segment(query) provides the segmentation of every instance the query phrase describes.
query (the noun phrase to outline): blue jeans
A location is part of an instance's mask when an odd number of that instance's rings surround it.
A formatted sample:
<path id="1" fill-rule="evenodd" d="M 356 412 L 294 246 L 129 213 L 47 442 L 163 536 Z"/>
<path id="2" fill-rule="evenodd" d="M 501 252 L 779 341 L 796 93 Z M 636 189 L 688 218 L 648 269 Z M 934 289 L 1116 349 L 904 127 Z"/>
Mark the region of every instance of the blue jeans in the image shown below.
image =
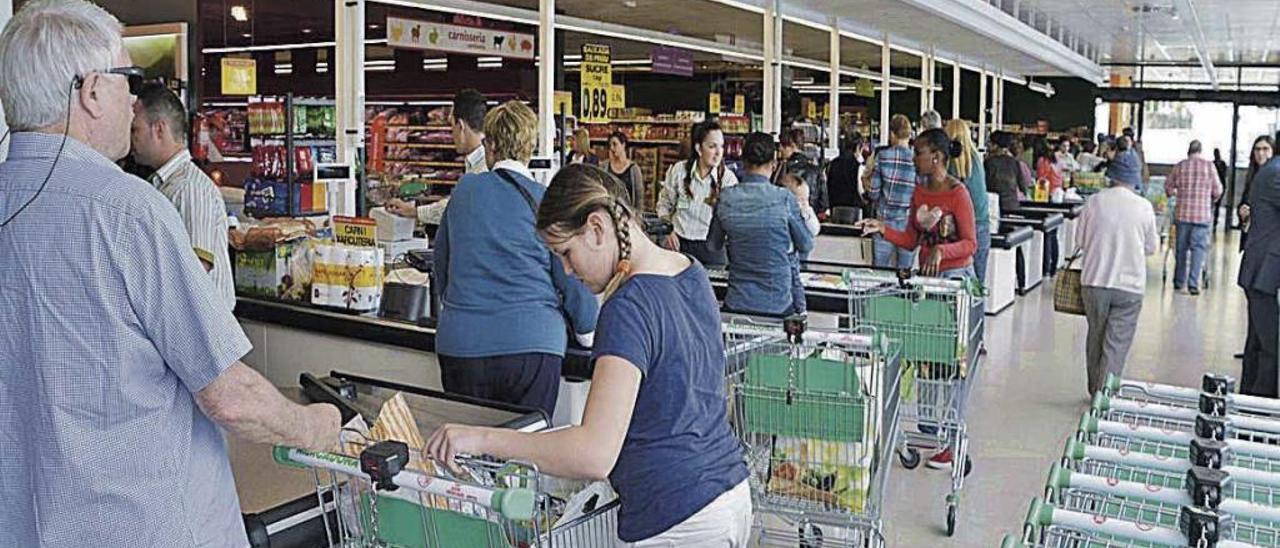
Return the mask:
<path id="1" fill-rule="evenodd" d="M 873 262 L 874 266 L 901 269 L 911 269 L 915 261 L 914 250 L 907 250 L 901 249 L 890 242 L 884 239 L 882 235 L 876 234 L 873 238 L 873 247 L 874 253 Z"/>
<path id="2" fill-rule="evenodd" d="M 1211 235 L 1211 229 L 1209 223 L 1195 223 L 1177 222 L 1177 229 L 1174 284 L 1175 289 L 1185 287 L 1198 290 L 1200 286 L 1200 276 L 1203 270 Z M 1188 266 L 1188 253 L 1190 262 Z"/>
<path id="3" fill-rule="evenodd" d="M 974 262 L 973 266 L 974 274 L 981 284 L 986 288 L 986 274 L 988 263 L 988 258 L 991 246 L 991 241 L 990 226 L 987 224 L 976 224 L 977 248 L 974 255 Z"/>

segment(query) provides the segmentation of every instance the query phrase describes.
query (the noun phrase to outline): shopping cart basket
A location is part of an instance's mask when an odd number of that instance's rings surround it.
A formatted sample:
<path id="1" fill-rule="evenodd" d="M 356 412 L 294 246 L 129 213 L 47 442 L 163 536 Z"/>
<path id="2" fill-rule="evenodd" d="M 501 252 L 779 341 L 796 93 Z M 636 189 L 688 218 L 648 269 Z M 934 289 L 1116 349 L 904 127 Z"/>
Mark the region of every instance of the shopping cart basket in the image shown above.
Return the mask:
<path id="1" fill-rule="evenodd" d="M 756 532 L 762 543 L 876 548 L 885 545 L 881 518 L 889 467 L 898 438 L 899 362 L 895 343 L 877 335 L 807 330 L 801 319 L 789 318 L 784 325 L 763 325 L 733 320 L 724 325 L 733 426 L 747 456 L 756 515 Z"/>
<path id="2" fill-rule="evenodd" d="M 972 470 L 966 416 L 968 395 L 978 372 L 985 317 L 985 304 L 980 285 L 976 280 L 956 280 L 905 276 L 895 272 L 858 269 L 845 272 L 850 295 L 850 317 L 854 328 L 869 329 L 900 343 L 903 374 L 901 421 L 907 445 L 898 457 L 905 468 L 914 469 L 922 462 L 921 450 L 950 450 L 952 458 L 951 490 L 946 498 L 948 535 L 954 535 L 957 509 L 965 479 Z"/>
<path id="3" fill-rule="evenodd" d="M 370 445 L 357 457 L 276 446 L 273 458 L 280 464 L 313 469 L 317 496 L 323 502 L 329 493 L 337 508 L 332 519 L 325 522 L 328 547 L 371 547 L 426 548 L 463 546 L 496 548 L 517 547 L 560 548 L 609 546 L 616 542 L 616 518 L 619 501 L 585 505 L 580 516 L 559 524 L 552 521 L 566 502 L 553 496 L 549 490 L 555 479 L 540 474 L 534 465 L 471 459 L 459 462 L 473 477 L 459 480 L 446 474 L 432 475 L 404 468 L 409 459 L 409 448 L 401 442 L 387 441 Z"/>
<path id="4" fill-rule="evenodd" d="M 1186 547 L 1249 548 L 1257 546 L 1251 543 L 1223 539 L 1221 531 L 1231 528 L 1231 517 L 1214 511 L 1198 507 L 1183 507 L 1180 511 L 1177 527 L 1160 527 L 1062 508 L 1038 499 L 1033 499 L 1020 536 L 1005 536 L 1002 548 L 1036 547 L 1041 548 L 1182 548 Z"/>
<path id="5" fill-rule="evenodd" d="M 1103 391 L 1108 394 L 1130 399 L 1175 406 L 1198 408 L 1202 405 L 1207 405 L 1205 396 L 1225 400 L 1225 411 L 1236 414 L 1280 418 L 1280 400 L 1275 399 L 1234 393 L 1236 386 L 1235 378 L 1220 375 L 1206 374 L 1203 378 L 1200 390 L 1192 388 L 1156 383 L 1128 380 L 1109 374 L 1104 384 Z"/>

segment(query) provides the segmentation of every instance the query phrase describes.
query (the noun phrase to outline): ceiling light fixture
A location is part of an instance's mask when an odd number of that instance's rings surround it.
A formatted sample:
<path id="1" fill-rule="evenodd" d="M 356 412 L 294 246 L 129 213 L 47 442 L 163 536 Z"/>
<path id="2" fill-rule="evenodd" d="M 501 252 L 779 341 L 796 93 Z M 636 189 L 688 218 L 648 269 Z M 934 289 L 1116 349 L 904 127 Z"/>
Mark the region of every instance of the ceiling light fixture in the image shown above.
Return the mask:
<path id="1" fill-rule="evenodd" d="M 249 18 L 248 12 L 246 7 L 242 5 L 233 5 L 230 9 L 231 17 L 235 20 L 241 22 L 246 22 Z"/>
<path id="2" fill-rule="evenodd" d="M 310 34 L 313 32 L 312 29 L 308 28 L 304 28 L 302 29 L 301 30 L 302 34 Z"/>

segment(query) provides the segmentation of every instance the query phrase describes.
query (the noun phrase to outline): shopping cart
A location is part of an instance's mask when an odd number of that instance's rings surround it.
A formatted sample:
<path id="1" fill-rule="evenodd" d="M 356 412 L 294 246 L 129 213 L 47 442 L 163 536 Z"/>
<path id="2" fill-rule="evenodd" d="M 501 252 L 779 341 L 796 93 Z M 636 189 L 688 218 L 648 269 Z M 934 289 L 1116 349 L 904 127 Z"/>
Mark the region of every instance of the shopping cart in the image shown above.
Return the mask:
<path id="1" fill-rule="evenodd" d="M 723 325 L 733 426 L 747 457 L 756 516 L 755 531 L 762 544 L 878 548 L 885 544 L 881 518 L 890 462 L 898 439 L 900 370 L 897 345 L 879 335 L 808 330 L 801 319 L 793 317 L 778 326 L 737 319 L 728 321 Z"/>
<path id="2" fill-rule="evenodd" d="M 972 470 L 966 416 L 968 395 L 978 372 L 985 317 L 985 304 L 980 285 L 976 280 L 956 280 L 907 276 L 896 272 L 858 269 L 845 272 L 850 298 L 850 318 L 854 328 L 871 330 L 900 343 L 903 378 L 901 417 L 906 446 L 899 454 L 899 461 L 908 469 L 915 469 L 922 461 L 921 450 L 950 450 L 952 458 L 951 490 L 946 498 L 948 535 L 954 535 L 957 509 L 965 479 Z"/>
<path id="3" fill-rule="evenodd" d="M 1162 267 L 1162 285 L 1168 282 L 1171 266 L 1176 265 L 1177 239 L 1177 224 L 1173 217 L 1176 207 L 1176 197 L 1169 197 L 1163 211 L 1159 212 L 1158 222 L 1163 244 Z M 1209 258 L 1211 253 L 1214 239 L 1211 234 L 1209 247 L 1206 251 L 1206 257 L 1201 274 L 1201 288 L 1209 288 L 1211 283 L 1212 262 Z M 1175 259 L 1173 263 L 1169 260 L 1171 256 Z"/>
<path id="4" fill-rule="evenodd" d="M 1003 539 L 1002 548 L 1034 547 L 1039 548 L 1183 548 L 1187 547 L 1252 548 L 1255 544 L 1222 538 L 1222 531 L 1232 528 L 1231 517 L 1206 508 L 1186 506 L 1180 509 L 1177 527 L 1161 527 L 1059 507 L 1035 498 L 1031 504 L 1020 536 L 1007 536 Z"/>
<path id="5" fill-rule="evenodd" d="M 1200 389 L 1122 379 L 1117 376 L 1109 374 L 1102 389 L 1105 393 L 1129 399 L 1174 406 L 1197 408 L 1219 398 L 1226 407 L 1223 411 L 1235 414 L 1280 418 L 1280 400 L 1234 393 L 1236 388 L 1236 381 L 1230 377 L 1211 374 L 1204 375 Z"/>
<path id="6" fill-rule="evenodd" d="M 539 473 L 536 466 L 513 461 L 501 462 L 478 459 L 459 461 L 471 478 L 455 478 L 447 474 L 430 474 L 404 468 L 409 461 L 409 449 L 403 442 L 385 441 L 368 445 L 357 458 L 339 454 L 316 452 L 280 446 L 274 448 L 274 458 L 279 464 L 313 469 L 317 497 L 324 506 L 329 499 L 336 508 L 324 527 L 329 547 L 379 547 L 426 548 L 462 546 L 473 547 L 533 547 L 544 548 L 609 546 L 616 542 L 617 500 L 603 501 L 597 496 L 583 504 L 566 502 L 551 493 L 557 480 Z M 559 524 L 552 521 L 568 505 L 580 506 L 564 514 Z"/>

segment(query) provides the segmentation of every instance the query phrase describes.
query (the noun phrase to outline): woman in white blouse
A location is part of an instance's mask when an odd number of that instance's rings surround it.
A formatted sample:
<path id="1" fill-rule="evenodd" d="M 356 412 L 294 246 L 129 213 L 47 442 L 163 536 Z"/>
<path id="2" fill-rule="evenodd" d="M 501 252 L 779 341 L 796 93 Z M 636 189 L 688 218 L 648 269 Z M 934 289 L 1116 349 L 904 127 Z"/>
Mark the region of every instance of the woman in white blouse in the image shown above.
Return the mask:
<path id="1" fill-rule="evenodd" d="M 718 123 L 710 121 L 694 125 L 691 138 L 690 158 L 670 166 L 659 193 L 657 208 L 658 216 L 673 223 L 674 230 L 666 243 L 666 247 L 691 255 L 708 268 L 722 268 L 728 263 L 724 250 L 712 250 L 707 243 L 707 234 L 720 191 L 738 183 L 736 176 L 723 165 L 724 149 L 724 134 Z"/>

